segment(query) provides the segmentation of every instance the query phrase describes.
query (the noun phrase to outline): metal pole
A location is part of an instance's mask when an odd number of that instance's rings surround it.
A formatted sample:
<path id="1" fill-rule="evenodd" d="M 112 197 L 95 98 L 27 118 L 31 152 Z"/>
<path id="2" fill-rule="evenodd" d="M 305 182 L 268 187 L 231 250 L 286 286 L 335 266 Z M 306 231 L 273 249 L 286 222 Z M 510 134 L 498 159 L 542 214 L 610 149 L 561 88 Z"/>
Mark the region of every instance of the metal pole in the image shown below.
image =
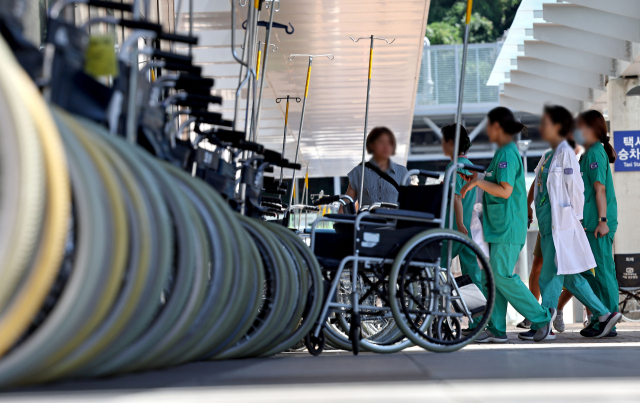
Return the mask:
<path id="1" fill-rule="evenodd" d="M 126 135 L 127 141 L 133 144 L 137 142 L 136 108 L 137 92 L 137 82 L 139 70 L 138 67 L 138 56 L 139 54 L 137 41 L 131 52 L 131 63 L 129 81 L 129 91 L 127 105 L 126 128 Z M 133 20 L 140 20 L 140 0 L 135 0 L 133 4 Z"/>
<path id="2" fill-rule="evenodd" d="M 259 0 L 257 0 L 255 4 L 255 8 L 249 8 L 248 15 L 247 32 L 246 34 L 248 37 L 246 49 L 247 57 L 247 77 L 255 77 L 255 74 L 253 70 L 253 48 L 255 44 L 255 31 L 257 27 L 257 19 L 258 17 L 257 12 L 259 5 Z M 254 85 L 247 87 L 247 100 L 245 114 L 245 135 L 250 136 L 249 130 L 253 128 L 249 126 L 249 111 L 251 104 L 251 97 L 252 93 L 251 89 L 255 90 L 255 82 Z M 251 123 L 253 123 L 253 110 L 252 113 L 251 118 Z M 246 138 L 250 140 L 250 137 Z"/>
<path id="3" fill-rule="evenodd" d="M 189 36 L 193 36 L 193 0 L 189 0 Z M 192 56 L 192 44 L 189 44 L 189 56 Z"/>
<path id="4" fill-rule="evenodd" d="M 368 126 L 368 122 L 369 106 L 371 86 L 372 60 L 374 39 L 374 35 L 371 35 L 370 48 L 367 91 L 366 104 L 365 116 L 364 131 L 363 139 L 362 160 L 361 183 L 359 195 L 358 200 L 360 208 L 363 206 L 363 199 L 364 183 L 365 169 L 366 147 L 366 142 Z"/>
<path id="5" fill-rule="evenodd" d="M 309 56 L 308 72 L 306 81 L 304 97 L 301 115 L 300 124 L 297 142 L 294 160 L 294 164 L 297 163 L 300 144 L 301 135 L 303 127 L 305 112 L 306 108 L 306 104 L 308 93 L 313 56 Z M 296 170 L 293 170 L 292 179 L 292 189 L 290 194 L 289 207 L 287 208 L 291 208 L 292 203 L 293 199 L 293 187 L 295 183 L 296 175 Z"/>
<path id="6" fill-rule="evenodd" d="M 284 158 L 285 153 L 286 141 L 288 122 L 288 118 L 290 101 L 290 97 L 291 96 L 287 95 L 287 99 L 285 115 L 285 119 L 284 132 L 283 138 L 282 157 Z M 280 179 L 279 183 L 282 184 L 283 178 L 283 172 L 284 168 L 282 167 L 281 166 Z"/>
<path id="7" fill-rule="evenodd" d="M 462 64 L 460 72 L 460 83 L 458 95 L 458 101 L 456 119 L 456 126 L 453 159 L 453 166 L 457 167 L 459 151 L 460 140 L 461 122 L 462 109 L 464 89 L 465 75 L 467 55 L 469 36 L 472 5 L 473 0 L 468 0 L 467 7 L 465 32 Z M 454 211 L 456 178 L 454 175 L 454 179 L 451 181 L 449 195 L 450 195 L 449 206 L 449 229 L 453 228 Z M 448 242 L 447 270 L 450 272 L 452 256 L 452 243 Z M 457 175 L 457 169 L 455 175 Z"/>
<path id="8" fill-rule="evenodd" d="M 270 41 L 271 31 L 274 16 L 275 8 L 275 2 L 271 2 L 271 8 L 270 17 L 268 25 L 266 29 L 266 36 L 265 40 L 264 53 L 262 65 L 262 74 L 258 70 L 257 74 L 261 75 L 260 80 L 260 86 L 258 102 L 256 116 L 256 126 L 254 132 L 254 137 L 253 141 L 257 143 L 259 129 L 259 125 L 261 110 L 266 68 L 267 67 L 268 53 Z"/>

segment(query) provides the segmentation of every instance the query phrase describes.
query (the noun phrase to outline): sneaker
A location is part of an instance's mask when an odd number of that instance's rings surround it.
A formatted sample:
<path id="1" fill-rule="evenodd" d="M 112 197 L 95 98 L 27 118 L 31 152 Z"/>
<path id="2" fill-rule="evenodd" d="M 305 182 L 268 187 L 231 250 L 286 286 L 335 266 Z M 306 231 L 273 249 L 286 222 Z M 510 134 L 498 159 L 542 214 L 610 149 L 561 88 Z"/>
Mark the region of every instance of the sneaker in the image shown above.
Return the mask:
<path id="1" fill-rule="evenodd" d="M 556 318 L 557 314 L 557 312 L 555 308 L 549 308 L 549 312 L 551 313 L 551 320 L 544 326 L 536 331 L 536 333 L 534 337 L 534 341 L 539 342 L 544 340 L 547 339 L 552 332 L 552 324 Z"/>
<path id="2" fill-rule="evenodd" d="M 518 323 L 516 327 L 519 328 L 526 329 L 530 329 L 531 323 L 528 319 L 524 319 L 522 322 Z"/>
<path id="3" fill-rule="evenodd" d="M 474 329 L 468 328 L 464 328 L 466 329 L 462 329 L 461 332 L 462 336 L 466 337 L 473 333 L 475 331 L 475 327 Z"/>
<path id="4" fill-rule="evenodd" d="M 592 321 L 588 324 L 587 324 L 585 328 L 584 328 L 580 331 L 580 335 L 587 338 L 591 338 L 595 336 L 593 335 L 598 332 L 598 330 L 593 328 L 597 322 L 596 321 Z"/>
<path id="5" fill-rule="evenodd" d="M 610 314 L 606 321 L 602 322 L 599 322 L 599 330 L 594 334 L 593 338 L 601 338 L 607 336 L 614 326 L 619 322 L 622 317 L 621 313 L 615 312 Z"/>
<path id="6" fill-rule="evenodd" d="M 617 337 L 618 334 L 616 330 L 612 330 L 605 336 L 603 337 L 610 338 Z"/>
<path id="7" fill-rule="evenodd" d="M 556 318 L 553 323 L 553 328 L 554 326 L 555 330 L 561 333 L 565 331 L 565 325 L 563 317 L 562 311 L 558 311 Z"/>
<path id="8" fill-rule="evenodd" d="M 530 330 L 526 332 L 522 332 L 518 333 L 518 338 L 522 340 L 530 341 L 534 340 L 534 335 L 535 337 L 536 330 Z"/>
<path id="9" fill-rule="evenodd" d="M 505 335 L 501 336 L 497 336 L 488 330 L 485 330 L 477 337 L 475 341 L 479 343 L 503 343 L 507 341 L 508 341 L 508 337 Z"/>

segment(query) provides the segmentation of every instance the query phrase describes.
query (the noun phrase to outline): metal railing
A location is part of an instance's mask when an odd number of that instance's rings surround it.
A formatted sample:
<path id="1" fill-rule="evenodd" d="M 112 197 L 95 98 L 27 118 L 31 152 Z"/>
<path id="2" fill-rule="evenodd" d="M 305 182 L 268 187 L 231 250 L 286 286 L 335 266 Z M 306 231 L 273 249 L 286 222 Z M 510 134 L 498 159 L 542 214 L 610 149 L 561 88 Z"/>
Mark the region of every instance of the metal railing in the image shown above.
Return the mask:
<path id="1" fill-rule="evenodd" d="M 436 105 L 451 105 L 456 104 L 459 91 L 460 71 L 462 60 L 463 45 L 427 45 L 428 41 L 425 41 L 423 56 L 416 99 L 416 108 L 423 108 Z M 495 86 L 487 86 L 486 84 L 503 43 L 488 43 L 486 44 L 469 44 L 464 93 L 464 103 L 499 103 L 499 88 Z"/>

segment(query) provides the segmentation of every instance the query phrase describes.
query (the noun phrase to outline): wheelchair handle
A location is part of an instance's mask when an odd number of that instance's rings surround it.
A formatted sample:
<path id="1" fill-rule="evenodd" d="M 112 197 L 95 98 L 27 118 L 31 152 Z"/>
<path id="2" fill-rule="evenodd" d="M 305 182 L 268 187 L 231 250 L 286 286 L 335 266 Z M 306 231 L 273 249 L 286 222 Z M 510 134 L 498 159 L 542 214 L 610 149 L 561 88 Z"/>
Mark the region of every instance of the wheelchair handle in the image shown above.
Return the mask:
<path id="1" fill-rule="evenodd" d="M 459 166 L 462 165 L 463 168 L 471 171 L 482 172 L 486 171 L 486 167 L 478 165 L 471 164 L 459 164 Z"/>
<path id="2" fill-rule="evenodd" d="M 432 171 L 425 170 L 419 169 L 412 169 L 406 173 L 401 182 L 404 186 L 408 186 L 410 183 L 410 177 L 413 175 L 419 175 L 429 177 L 436 179 L 440 178 L 440 174 L 436 172 Z"/>
<path id="3" fill-rule="evenodd" d="M 340 201 L 341 197 L 342 196 L 337 195 L 335 196 L 326 196 L 312 202 L 313 206 L 316 206 L 329 204 L 335 202 Z"/>
<path id="4" fill-rule="evenodd" d="M 202 72 L 201 66 L 197 66 L 190 63 L 177 62 L 179 63 L 167 61 L 163 63 L 166 70 L 177 71 L 181 71 L 189 73 L 196 75 L 200 75 Z"/>

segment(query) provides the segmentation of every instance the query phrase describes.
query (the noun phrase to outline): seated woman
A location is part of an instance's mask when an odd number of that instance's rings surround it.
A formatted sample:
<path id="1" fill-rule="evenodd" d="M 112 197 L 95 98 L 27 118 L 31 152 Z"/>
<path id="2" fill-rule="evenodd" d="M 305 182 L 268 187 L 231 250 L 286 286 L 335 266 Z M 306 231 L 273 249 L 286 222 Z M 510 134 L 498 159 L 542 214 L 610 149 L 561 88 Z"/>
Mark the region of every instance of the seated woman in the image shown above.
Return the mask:
<path id="1" fill-rule="evenodd" d="M 362 164 L 359 164 L 348 173 L 349 185 L 346 194 L 356 201 L 362 206 L 370 205 L 381 202 L 397 204 L 398 192 L 394 186 L 373 170 L 365 165 L 364 183 L 362 201 L 358 200 L 362 178 Z M 400 183 L 407 172 L 407 168 L 391 161 L 390 157 L 395 154 L 396 144 L 396 139 L 392 131 L 385 127 L 375 127 L 368 135 L 366 139 L 366 151 L 373 156 L 369 161 L 369 164 L 386 174 L 399 185 L 405 185 Z"/>

